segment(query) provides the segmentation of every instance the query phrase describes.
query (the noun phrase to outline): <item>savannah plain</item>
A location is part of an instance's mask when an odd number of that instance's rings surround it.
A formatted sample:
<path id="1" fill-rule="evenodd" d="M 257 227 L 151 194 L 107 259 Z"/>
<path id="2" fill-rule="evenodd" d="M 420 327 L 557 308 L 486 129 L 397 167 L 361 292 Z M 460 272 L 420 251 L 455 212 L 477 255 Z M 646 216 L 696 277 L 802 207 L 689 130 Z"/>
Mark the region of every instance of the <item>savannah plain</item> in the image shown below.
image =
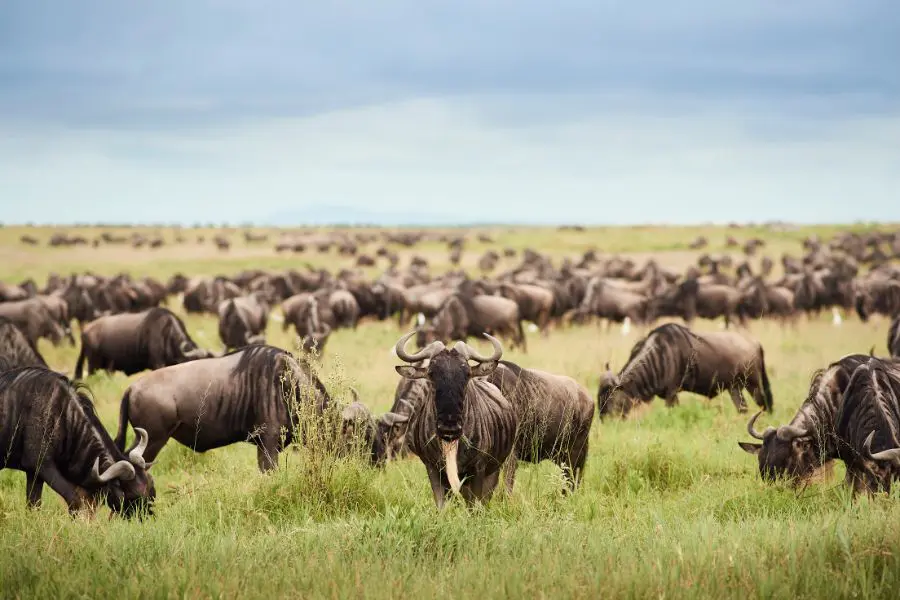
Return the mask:
<path id="1" fill-rule="evenodd" d="M 258 471 L 254 447 L 244 443 L 200 454 L 170 441 L 153 467 L 158 496 L 154 517 L 142 522 L 112 518 L 104 508 L 93 518 L 70 518 L 61 499 L 48 488 L 41 509 L 26 510 L 24 473 L 0 471 L 0 597 L 7 598 L 268 598 L 273 597 L 646 598 L 896 598 L 900 587 L 900 500 L 896 494 L 854 498 L 843 483 L 843 466 L 837 463 L 833 474 L 802 489 L 760 481 L 756 458 L 739 449 L 749 415 L 738 414 L 726 393 L 711 401 L 684 393 L 679 406 L 669 409 L 658 399 L 631 419 L 594 421 L 583 485 L 573 495 L 561 495 L 562 474 L 554 464 L 520 465 L 514 492 L 470 510 L 457 500 L 440 513 L 435 507 L 422 463 L 413 456 L 376 470 L 359 458 L 336 459 L 303 448 L 283 453 L 279 470 L 265 476 Z M 0 227 L 0 279 L 14 284 L 31 277 L 42 287 L 49 273 L 128 273 L 165 280 L 172 275 L 232 275 L 244 269 L 354 268 L 354 258 L 308 251 L 298 254 L 274 252 L 275 229 L 267 242 L 247 243 L 237 228 L 229 252 L 220 251 L 209 241 L 213 231 L 183 229 L 187 244 L 174 245 L 172 228 L 157 229 L 168 243 L 157 249 L 117 246 L 50 248 L 46 242 L 56 229 Z M 495 243 L 477 242 L 472 230 L 460 265 L 477 278 L 477 259 L 487 248 L 532 248 L 560 260 L 594 249 L 682 270 L 702 253 L 743 255 L 725 247 L 725 235 L 767 242 L 754 259 L 801 253 L 801 240 L 812 232 L 826 240 L 851 226 L 775 231 L 766 227 L 591 228 L 581 231 L 518 227 L 485 229 Z M 839 326 L 825 313 L 787 328 L 774 320 L 751 321 L 746 331 L 763 343 L 774 396 L 774 414 L 761 417 L 756 427 L 786 423 L 805 398 L 812 372 L 851 352 L 884 354 L 888 320 L 875 315 L 867 324 L 847 313 Z M 317 370 L 332 396 L 349 402 L 351 385 L 376 415 L 390 409 L 398 380 L 391 348 L 403 331 L 394 319 L 333 332 Z M 646 328 L 590 325 L 528 334 L 528 353 L 505 350 L 504 357 L 521 365 L 572 376 L 596 396 L 598 378 L 607 360 L 617 370 Z M 115 434 L 121 393 L 135 377 L 100 373 L 86 378 L 104 425 Z M 220 352 L 215 317 L 186 316 L 178 300 L 170 296 L 169 307 L 184 318 L 195 341 Z M 402 269 L 414 253 L 428 258 L 433 275 L 450 269 L 446 245 L 431 241 L 409 249 L 396 246 Z M 39 348 L 52 368 L 72 374 L 79 348 L 41 342 Z M 293 333 L 271 319 L 266 341 L 281 348 L 297 348 Z M 698 252 L 687 247 L 698 234 L 710 238 L 710 247 Z M 109 229 L 67 228 L 90 239 Z M 698 319 L 695 329 L 716 331 L 720 324 Z M 362 269 L 371 280 L 387 266 L 380 260 L 376 267 Z M 519 258 L 500 258 L 498 272 L 516 265 Z M 32 248 L 18 242 L 26 232 L 41 242 Z"/>

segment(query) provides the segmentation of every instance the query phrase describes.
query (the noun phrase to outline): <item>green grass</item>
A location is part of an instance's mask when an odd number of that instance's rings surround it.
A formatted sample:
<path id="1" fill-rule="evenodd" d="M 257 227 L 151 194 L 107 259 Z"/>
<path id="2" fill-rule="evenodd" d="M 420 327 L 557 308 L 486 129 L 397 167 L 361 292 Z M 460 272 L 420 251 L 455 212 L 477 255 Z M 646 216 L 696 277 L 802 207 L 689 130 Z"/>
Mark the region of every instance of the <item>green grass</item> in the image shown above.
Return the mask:
<path id="1" fill-rule="evenodd" d="M 324 458 L 302 450 L 283 454 L 280 470 L 266 476 L 257 472 L 255 450 L 244 443 L 198 455 L 170 441 L 153 469 L 159 495 L 155 517 L 143 523 L 108 519 L 105 509 L 93 520 L 69 518 L 60 499 L 47 488 L 42 509 L 26 511 L 23 473 L 0 471 L 0 597 L 242 597 L 484 597 L 882 598 L 896 597 L 900 582 L 900 505 L 895 497 L 850 498 L 840 464 L 831 478 L 801 490 L 761 483 L 754 458 L 739 449 L 736 441 L 746 439 L 746 416 L 738 415 L 726 394 L 710 401 L 683 393 L 681 406 L 667 410 L 660 400 L 632 420 L 594 424 L 583 486 L 575 495 L 563 496 L 560 471 L 550 464 L 520 467 L 512 496 L 501 494 L 486 506 L 468 510 L 458 502 L 437 513 L 422 465 L 415 457 L 376 471 L 358 460 Z M 812 371 L 845 354 L 883 348 L 887 321 L 876 319 L 865 325 L 850 317 L 837 329 L 826 316 L 784 331 L 774 323 L 753 323 L 750 332 L 763 342 L 775 399 L 775 416 L 761 419 L 760 427 L 788 420 L 804 397 Z M 347 399 L 352 384 L 365 402 L 379 413 L 390 406 L 397 379 L 389 349 L 401 333 L 394 323 L 366 323 L 357 330 L 334 333 L 321 366 L 323 381 L 334 395 Z M 528 355 L 508 351 L 510 360 L 575 377 L 594 395 L 604 361 L 620 367 L 640 332 L 623 335 L 591 326 L 553 332 L 547 340 L 531 334 Z M 649 236 L 661 247 L 683 248 L 701 229 L 661 230 L 652 235 L 637 228 L 579 233 L 550 231 L 496 233 L 498 243 L 549 249 L 557 256 L 577 254 L 589 246 L 649 253 Z M 164 276 L 176 268 L 188 272 L 229 272 L 238 269 L 230 259 L 127 263 L 133 250 L 90 263 L 88 248 L 83 257 L 66 258 L 66 251 L 39 247 L 32 258 L 33 271 L 7 262 L 0 275 L 5 280 L 91 267 L 100 272 L 121 269 Z M 96 375 L 89 378 L 101 419 L 114 432 L 121 392 L 135 377 Z M 214 318 L 188 317 L 187 322 L 195 338 L 219 350 Z M 40 348 L 54 368 L 72 371 L 77 350 L 42 343 Z M 798 234 L 769 235 L 771 247 L 799 252 Z M 268 338 L 275 345 L 290 347 L 294 341 L 273 322 Z M 18 234 L 0 229 L 4 252 L 18 252 Z M 686 260 L 681 249 L 657 254 L 662 264 Z M 725 238 L 723 229 L 705 233 L 712 239 Z M 716 330 L 715 323 L 699 323 L 700 329 Z"/>

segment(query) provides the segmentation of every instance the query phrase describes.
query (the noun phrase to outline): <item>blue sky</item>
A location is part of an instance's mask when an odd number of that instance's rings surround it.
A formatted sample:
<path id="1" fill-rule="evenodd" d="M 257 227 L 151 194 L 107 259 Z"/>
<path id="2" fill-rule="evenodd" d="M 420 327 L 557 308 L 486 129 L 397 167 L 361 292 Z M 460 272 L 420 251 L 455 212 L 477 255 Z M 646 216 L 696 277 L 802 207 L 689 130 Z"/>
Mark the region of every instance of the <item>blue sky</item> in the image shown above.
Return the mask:
<path id="1" fill-rule="evenodd" d="M 430 214 L 461 222 L 488 221 L 616 223 L 792 220 L 806 222 L 900 219 L 900 11 L 887 0 L 808 0 L 725 3 L 708 0 L 559 2 L 466 0 L 424 3 L 410 0 L 372 2 L 118 1 L 4 0 L 0 14 L 0 222 L 216 222 L 266 221 L 279 216 L 382 215 L 387 221 Z"/>

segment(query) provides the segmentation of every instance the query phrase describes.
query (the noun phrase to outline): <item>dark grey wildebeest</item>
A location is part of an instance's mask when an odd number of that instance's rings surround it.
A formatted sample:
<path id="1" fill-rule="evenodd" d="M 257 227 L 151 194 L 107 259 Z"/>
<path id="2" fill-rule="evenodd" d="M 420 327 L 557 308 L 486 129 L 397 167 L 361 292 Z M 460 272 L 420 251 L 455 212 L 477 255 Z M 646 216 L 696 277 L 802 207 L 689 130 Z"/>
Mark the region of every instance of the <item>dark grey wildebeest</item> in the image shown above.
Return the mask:
<path id="1" fill-rule="evenodd" d="M 96 370 L 123 371 L 127 376 L 148 369 L 152 370 L 193 360 L 212 357 L 212 353 L 197 346 L 188 333 L 182 320 L 168 309 L 157 307 L 138 313 L 128 313 L 104 316 L 86 325 L 81 334 L 81 349 L 75 368 L 75 378 L 82 378 L 85 360 L 88 365 L 88 376 Z"/>
<path id="2" fill-rule="evenodd" d="M 745 388 L 760 406 L 771 412 L 773 402 L 761 344 L 734 332 L 698 333 L 678 324 L 668 323 L 656 328 L 634 345 L 627 363 L 617 375 L 608 370 L 601 378 L 598 393 L 598 413 L 602 417 L 608 414 L 625 415 L 640 402 L 648 402 L 656 396 L 664 398 L 668 406 L 677 405 L 680 391 L 690 392 L 713 398 L 723 391 L 728 391 L 739 413 L 747 410 L 742 392 Z"/>
<path id="3" fill-rule="evenodd" d="M 268 321 L 269 305 L 259 292 L 249 295 L 225 300 L 218 306 L 218 332 L 220 338 L 227 349 L 236 349 L 251 345 L 265 343 L 265 332 Z"/>
<path id="4" fill-rule="evenodd" d="M 400 338 L 395 347 L 397 357 L 410 364 L 395 367 L 401 376 L 411 379 L 424 379 L 429 385 L 428 397 L 415 411 L 409 421 L 407 438 L 411 451 L 419 457 L 425 465 L 437 507 L 442 508 L 450 490 L 461 494 L 468 503 L 489 500 L 497 484 L 501 467 L 511 455 L 515 442 L 518 420 L 515 407 L 502 394 L 498 388 L 484 379 L 495 369 L 502 354 L 501 342 L 486 334 L 495 350 L 490 356 L 482 356 L 464 342 L 459 342 L 450 350 L 437 340 L 415 354 L 408 354 L 403 347 L 414 334 L 414 330 Z M 430 359 L 427 367 L 417 367 L 412 364 L 425 358 Z M 469 360 L 478 364 L 470 367 Z"/>
<path id="5" fill-rule="evenodd" d="M 124 448 L 126 425 L 144 428 L 151 436 L 145 455 L 152 462 L 170 438 L 198 452 L 202 452 L 243 441 L 256 445 L 260 471 L 276 468 L 279 454 L 298 434 L 304 416 L 322 414 L 331 401 L 327 391 L 305 362 L 299 361 L 288 352 L 271 346 L 256 345 L 220 357 L 197 360 L 160 369 L 146 375 L 128 387 L 121 401 L 119 427 L 115 444 Z"/>
<path id="6" fill-rule="evenodd" d="M 747 426 L 748 434 L 762 443 L 739 442 L 740 447 L 749 453 L 758 455 L 760 476 L 765 480 L 773 481 L 779 478 L 787 478 L 795 484 L 803 483 L 815 475 L 820 469 L 829 471 L 834 459 L 838 458 L 839 442 L 836 431 L 838 415 L 842 409 L 845 392 L 855 369 L 869 360 L 870 356 L 851 353 L 814 374 L 806 399 L 788 424 L 777 427 L 767 427 L 761 434 L 755 430 L 755 423 L 762 411 L 753 416 Z"/>
<path id="7" fill-rule="evenodd" d="M 562 468 L 572 489 L 580 482 L 588 450 L 588 440 L 595 409 L 593 401 L 588 391 L 571 377 L 553 374 L 538 370 L 524 368 L 507 361 L 501 361 L 488 378 L 515 407 L 518 415 L 518 430 L 513 455 L 515 459 L 533 463 L 551 460 Z M 515 460 L 510 460 L 505 472 L 506 487 L 511 491 L 515 472 Z"/>
<path id="8" fill-rule="evenodd" d="M 0 373 L 0 461 L 0 469 L 9 468 L 25 472 L 27 480 L 26 492 L 28 505 L 34 507 L 40 503 L 44 484 L 48 485 L 65 500 L 71 513 L 85 507 L 94 508 L 104 494 L 109 508 L 125 517 L 150 511 L 156 493 L 143 454 L 149 438 L 144 430 L 137 431 L 139 443 L 127 451 L 119 451 L 98 418 L 85 387 L 74 384 L 64 376 L 40 367 L 23 367 Z"/>
<path id="9" fill-rule="evenodd" d="M 868 361 L 855 369 L 846 389 L 842 409 L 837 420 L 837 434 L 841 441 L 839 448 L 839 457 L 846 465 L 846 483 L 857 493 L 861 492 L 890 491 L 892 481 L 900 477 L 900 365 L 894 362 L 871 357 Z"/>

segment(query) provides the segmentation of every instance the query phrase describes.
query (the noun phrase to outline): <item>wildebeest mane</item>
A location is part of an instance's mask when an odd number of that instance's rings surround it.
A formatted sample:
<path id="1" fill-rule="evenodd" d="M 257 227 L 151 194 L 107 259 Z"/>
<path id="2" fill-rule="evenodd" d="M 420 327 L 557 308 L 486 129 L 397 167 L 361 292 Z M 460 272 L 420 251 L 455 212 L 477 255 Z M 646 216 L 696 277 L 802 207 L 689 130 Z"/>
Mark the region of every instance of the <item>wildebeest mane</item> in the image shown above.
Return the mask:
<path id="1" fill-rule="evenodd" d="M 303 388 L 301 377 L 305 378 L 322 397 L 324 408 L 331 404 L 330 396 L 318 377 L 314 376 L 308 362 L 295 356 L 283 349 L 263 344 L 256 344 L 229 353 L 224 356 L 240 353 L 239 361 L 230 372 L 240 390 L 258 390 L 261 394 L 277 383 L 282 384 L 285 395 L 294 394 L 298 402 L 307 392 Z M 294 365 L 303 373 L 289 373 Z M 293 383 L 293 390 L 288 386 Z"/>
<path id="2" fill-rule="evenodd" d="M 170 310 L 160 307 L 156 307 L 149 310 L 141 326 L 138 343 L 140 348 L 144 349 L 148 356 L 155 357 L 165 356 L 171 358 L 181 355 L 180 346 L 182 341 L 186 341 L 193 346 L 197 346 L 190 336 L 183 321 Z"/>
<path id="3" fill-rule="evenodd" d="M 5 348 L 13 352 L 13 356 L 9 357 L 4 364 L 0 362 L 0 367 L 4 370 L 17 366 L 35 366 L 48 367 L 47 363 L 30 339 L 10 320 L 5 317 L 0 317 L 0 349 Z M 22 364 L 22 361 L 33 362 L 29 365 Z"/>
<path id="4" fill-rule="evenodd" d="M 696 371 L 696 362 L 693 358 L 695 346 L 708 343 L 686 327 L 672 323 L 667 323 L 654 329 L 644 338 L 635 343 L 625 365 L 619 373 L 619 386 L 633 397 L 650 400 L 654 395 L 665 396 L 681 387 L 682 383 L 693 378 Z"/>

